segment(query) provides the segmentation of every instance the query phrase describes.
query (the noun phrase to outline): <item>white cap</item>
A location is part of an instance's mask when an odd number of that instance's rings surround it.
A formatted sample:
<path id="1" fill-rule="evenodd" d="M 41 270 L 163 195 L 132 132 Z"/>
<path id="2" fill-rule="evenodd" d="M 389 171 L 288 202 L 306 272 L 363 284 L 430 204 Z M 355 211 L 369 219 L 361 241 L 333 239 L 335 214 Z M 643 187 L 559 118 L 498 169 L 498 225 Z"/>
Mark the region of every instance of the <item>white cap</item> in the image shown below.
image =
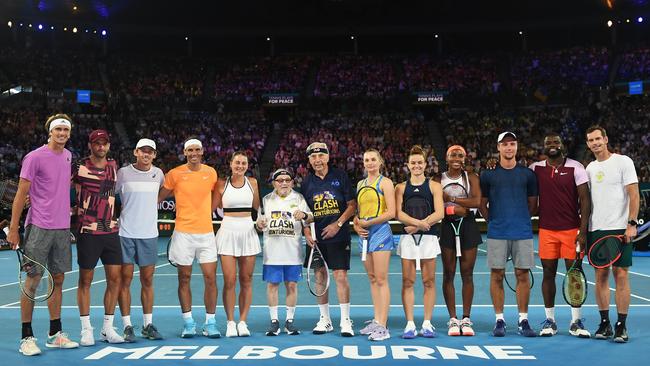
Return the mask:
<path id="1" fill-rule="evenodd" d="M 188 139 L 184 144 L 184 149 L 186 149 L 191 146 L 196 145 L 198 145 L 200 149 L 201 148 L 203 147 L 201 141 L 197 139 Z"/>
<path id="2" fill-rule="evenodd" d="M 155 150 L 156 150 L 156 145 L 154 141 L 150 139 L 144 138 L 143 138 L 139 140 L 136 145 L 136 149 L 138 149 L 144 147 L 150 147 Z"/>
<path id="3" fill-rule="evenodd" d="M 498 137 L 497 142 L 500 143 L 505 137 L 509 136 L 513 138 L 515 140 L 517 140 L 517 136 L 512 132 L 508 131 L 505 131 L 498 135 Z"/>

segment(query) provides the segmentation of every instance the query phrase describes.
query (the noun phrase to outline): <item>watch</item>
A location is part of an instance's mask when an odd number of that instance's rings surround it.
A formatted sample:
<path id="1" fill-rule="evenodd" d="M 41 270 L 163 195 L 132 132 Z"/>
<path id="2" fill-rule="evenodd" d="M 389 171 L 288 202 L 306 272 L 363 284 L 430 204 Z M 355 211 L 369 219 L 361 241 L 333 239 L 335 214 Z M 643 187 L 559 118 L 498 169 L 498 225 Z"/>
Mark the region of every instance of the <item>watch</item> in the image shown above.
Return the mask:
<path id="1" fill-rule="evenodd" d="M 343 227 L 344 223 L 340 221 L 337 221 L 337 225 L 339 228 Z"/>
<path id="2" fill-rule="evenodd" d="M 627 223 L 628 225 L 636 227 L 637 225 L 638 227 L 638 222 L 636 220 L 632 219 L 630 219 Z"/>

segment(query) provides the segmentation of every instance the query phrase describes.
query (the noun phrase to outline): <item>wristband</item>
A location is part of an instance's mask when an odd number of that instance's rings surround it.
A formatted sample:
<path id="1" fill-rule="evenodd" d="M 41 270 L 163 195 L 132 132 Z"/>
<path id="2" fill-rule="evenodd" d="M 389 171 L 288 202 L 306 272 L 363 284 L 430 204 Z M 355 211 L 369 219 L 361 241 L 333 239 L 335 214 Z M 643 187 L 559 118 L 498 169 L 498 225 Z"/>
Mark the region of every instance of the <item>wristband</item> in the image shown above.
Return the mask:
<path id="1" fill-rule="evenodd" d="M 447 206 L 445 209 L 445 214 L 451 216 L 455 215 L 455 206 Z"/>

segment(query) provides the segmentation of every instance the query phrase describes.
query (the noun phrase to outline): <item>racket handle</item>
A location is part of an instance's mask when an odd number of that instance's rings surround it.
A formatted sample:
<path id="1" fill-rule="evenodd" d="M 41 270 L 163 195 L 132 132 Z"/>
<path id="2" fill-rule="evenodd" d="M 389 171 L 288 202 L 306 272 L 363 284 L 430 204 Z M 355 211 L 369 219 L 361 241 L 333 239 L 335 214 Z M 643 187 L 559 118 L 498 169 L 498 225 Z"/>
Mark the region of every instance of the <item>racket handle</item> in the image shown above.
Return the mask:
<path id="1" fill-rule="evenodd" d="M 310 225 L 311 237 L 313 241 L 316 241 L 317 236 L 316 233 L 315 223 L 313 222 L 308 225 Z"/>
<path id="2" fill-rule="evenodd" d="M 461 243 L 460 238 L 459 236 L 455 236 L 455 243 L 456 253 L 456 257 L 461 257 Z"/>
<path id="3" fill-rule="evenodd" d="M 4 227 L 3 230 L 3 231 L 7 237 L 9 235 L 9 231 L 8 227 Z"/>
<path id="4" fill-rule="evenodd" d="M 421 262 L 419 252 L 416 257 L 416 271 L 421 271 Z"/>
<path id="5" fill-rule="evenodd" d="M 367 251 L 368 243 L 367 239 L 363 239 L 362 241 L 362 245 L 361 260 L 365 262 L 366 261 L 366 257 Z"/>

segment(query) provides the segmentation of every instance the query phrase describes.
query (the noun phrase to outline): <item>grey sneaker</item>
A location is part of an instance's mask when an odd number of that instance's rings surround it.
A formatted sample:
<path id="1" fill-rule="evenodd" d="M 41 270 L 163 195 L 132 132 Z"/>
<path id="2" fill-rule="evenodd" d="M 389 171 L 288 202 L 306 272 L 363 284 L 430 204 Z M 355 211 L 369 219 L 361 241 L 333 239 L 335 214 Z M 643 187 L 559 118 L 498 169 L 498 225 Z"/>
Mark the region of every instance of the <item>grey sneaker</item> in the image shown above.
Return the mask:
<path id="1" fill-rule="evenodd" d="M 300 334 L 300 330 L 294 325 L 293 319 L 289 319 L 285 321 L 284 330 L 288 335 L 298 335 Z"/>
<path id="2" fill-rule="evenodd" d="M 266 332 L 266 336 L 276 336 L 280 334 L 280 328 L 279 321 L 276 319 L 272 319 L 269 327 Z"/>
<path id="3" fill-rule="evenodd" d="M 161 340 L 163 339 L 162 335 L 158 332 L 157 328 L 151 323 L 147 325 L 147 326 L 143 328 L 141 333 L 142 337 L 146 338 L 150 340 Z"/>
<path id="4" fill-rule="evenodd" d="M 371 341 L 380 341 L 385 340 L 390 338 L 390 334 L 388 329 L 378 324 L 374 329 L 372 333 L 367 338 Z"/>
<path id="5" fill-rule="evenodd" d="M 363 335 L 370 335 L 373 331 L 379 324 L 373 319 L 365 322 L 366 325 L 360 330 L 360 334 Z"/>
<path id="6" fill-rule="evenodd" d="M 128 343 L 132 343 L 135 342 L 135 334 L 133 326 L 126 326 L 124 329 L 124 333 L 123 335 L 124 341 Z"/>

